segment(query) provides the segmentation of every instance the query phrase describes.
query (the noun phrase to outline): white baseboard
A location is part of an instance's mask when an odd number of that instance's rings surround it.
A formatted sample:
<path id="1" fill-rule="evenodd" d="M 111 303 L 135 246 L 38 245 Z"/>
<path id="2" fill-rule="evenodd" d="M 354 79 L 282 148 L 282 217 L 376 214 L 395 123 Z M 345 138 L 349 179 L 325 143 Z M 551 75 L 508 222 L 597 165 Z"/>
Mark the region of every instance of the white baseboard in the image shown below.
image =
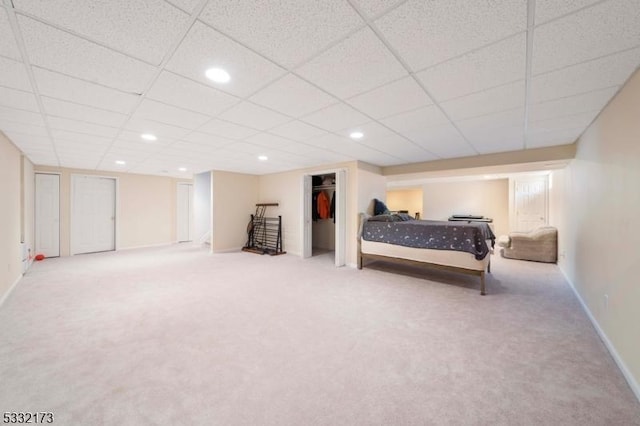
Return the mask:
<path id="1" fill-rule="evenodd" d="M 22 273 L 12 284 L 5 293 L 0 299 L 0 306 L 2 306 L 5 301 L 6 300 L 7 300 L 9 296 L 22 278 L 23 277 Z"/>
<path id="2" fill-rule="evenodd" d="M 128 250 L 140 249 L 158 247 L 172 245 L 172 244 L 176 244 L 178 242 L 162 242 L 164 243 L 160 243 L 145 245 L 126 247 L 119 247 L 115 250 L 117 251 L 121 251 Z"/>
<path id="3" fill-rule="evenodd" d="M 574 284 L 569 278 L 563 268 L 559 268 L 562 273 L 569 284 L 575 295 L 581 304 L 583 309 L 586 313 L 597 332 L 600 338 L 605 345 L 611 355 L 622 373 L 635 396 L 640 402 L 640 386 L 635 378 L 630 371 L 610 340 L 593 315 L 576 288 Z"/>

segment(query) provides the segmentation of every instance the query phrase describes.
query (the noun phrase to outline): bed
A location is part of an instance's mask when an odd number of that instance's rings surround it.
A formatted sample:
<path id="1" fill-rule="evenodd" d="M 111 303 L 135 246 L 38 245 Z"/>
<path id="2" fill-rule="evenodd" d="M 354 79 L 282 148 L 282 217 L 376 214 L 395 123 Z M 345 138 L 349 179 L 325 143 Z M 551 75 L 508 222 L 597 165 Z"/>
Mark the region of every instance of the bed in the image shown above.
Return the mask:
<path id="1" fill-rule="evenodd" d="M 362 269 L 366 260 L 380 260 L 423 265 L 431 268 L 473 275 L 480 277 L 480 295 L 486 295 L 485 272 L 490 272 L 490 258 L 495 240 L 495 236 L 487 223 L 473 222 L 468 223 L 420 220 L 412 220 L 402 215 L 382 215 L 370 216 L 365 213 L 360 213 L 359 218 L 358 251 L 358 269 Z"/>

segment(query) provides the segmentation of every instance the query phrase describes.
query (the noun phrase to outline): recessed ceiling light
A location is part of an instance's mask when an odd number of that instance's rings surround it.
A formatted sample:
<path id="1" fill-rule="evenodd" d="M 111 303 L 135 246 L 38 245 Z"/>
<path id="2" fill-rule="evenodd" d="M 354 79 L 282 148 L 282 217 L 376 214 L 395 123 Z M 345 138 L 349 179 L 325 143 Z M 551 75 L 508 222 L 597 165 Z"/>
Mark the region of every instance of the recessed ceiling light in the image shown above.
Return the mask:
<path id="1" fill-rule="evenodd" d="M 349 136 L 353 139 L 359 139 L 363 138 L 364 134 L 363 133 L 358 131 L 353 131 L 355 132 L 351 132 Z"/>
<path id="2" fill-rule="evenodd" d="M 181 172 L 186 172 L 187 170 L 187 168 L 183 167 L 181 167 L 177 169 Z"/>
<path id="3" fill-rule="evenodd" d="M 206 77 L 213 81 L 217 83 L 226 83 L 230 81 L 230 76 L 227 71 L 224 70 L 219 68 L 211 68 L 206 71 Z"/>
<path id="4" fill-rule="evenodd" d="M 117 160 L 114 162 L 118 165 L 125 165 L 126 163 L 125 161 L 121 160 Z"/>
<path id="5" fill-rule="evenodd" d="M 268 159 L 269 158 L 265 155 L 262 155 L 258 156 L 258 159 L 261 161 L 267 161 Z"/>
<path id="6" fill-rule="evenodd" d="M 155 135 L 147 133 L 143 134 L 140 135 L 140 136 L 143 140 L 150 141 L 156 141 L 157 139 L 157 137 Z"/>

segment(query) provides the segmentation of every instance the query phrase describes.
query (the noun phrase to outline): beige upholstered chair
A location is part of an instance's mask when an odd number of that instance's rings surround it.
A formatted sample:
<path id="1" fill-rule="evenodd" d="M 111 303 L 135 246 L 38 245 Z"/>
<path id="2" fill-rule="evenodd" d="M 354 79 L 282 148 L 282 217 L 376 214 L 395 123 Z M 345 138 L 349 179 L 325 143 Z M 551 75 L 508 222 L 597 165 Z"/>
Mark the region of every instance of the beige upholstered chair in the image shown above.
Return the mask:
<path id="1" fill-rule="evenodd" d="M 557 229 L 554 227 L 544 226 L 529 232 L 511 232 L 509 236 L 501 236 L 498 240 L 498 245 L 503 248 L 502 251 L 503 257 L 507 258 L 542 262 L 553 263 L 557 263 Z"/>

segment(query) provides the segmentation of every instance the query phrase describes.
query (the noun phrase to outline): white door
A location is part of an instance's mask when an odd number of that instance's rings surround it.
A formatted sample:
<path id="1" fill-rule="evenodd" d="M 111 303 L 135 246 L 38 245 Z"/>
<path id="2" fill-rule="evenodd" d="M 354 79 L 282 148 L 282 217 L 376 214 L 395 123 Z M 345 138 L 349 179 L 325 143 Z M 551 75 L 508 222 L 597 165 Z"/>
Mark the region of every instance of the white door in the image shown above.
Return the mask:
<path id="1" fill-rule="evenodd" d="M 546 176 L 515 179 L 514 188 L 515 209 L 516 217 L 516 230 L 525 232 L 547 224 L 548 181 Z"/>
<path id="2" fill-rule="evenodd" d="M 188 184 L 178 183 L 177 202 L 177 238 L 178 242 L 185 242 L 193 240 L 194 217 L 193 200 L 193 184 Z"/>
<path id="3" fill-rule="evenodd" d="M 60 176 L 56 174 L 43 174 L 37 173 L 35 176 L 35 254 L 43 254 L 47 257 L 58 257 L 60 254 L 60 226 L 59 221 L 60 217 L 59 202 Z"/>
<path id="4" fill-rule="evenodd" d="M 115 250 L 115 226 L 116 212 L 115 208 L 116 182 L 115 178 L 108 178 L 88 176 L 72 175 L 72 207 L 71 218 L 72 240 L 72 254 L 90 253 Z"/>

